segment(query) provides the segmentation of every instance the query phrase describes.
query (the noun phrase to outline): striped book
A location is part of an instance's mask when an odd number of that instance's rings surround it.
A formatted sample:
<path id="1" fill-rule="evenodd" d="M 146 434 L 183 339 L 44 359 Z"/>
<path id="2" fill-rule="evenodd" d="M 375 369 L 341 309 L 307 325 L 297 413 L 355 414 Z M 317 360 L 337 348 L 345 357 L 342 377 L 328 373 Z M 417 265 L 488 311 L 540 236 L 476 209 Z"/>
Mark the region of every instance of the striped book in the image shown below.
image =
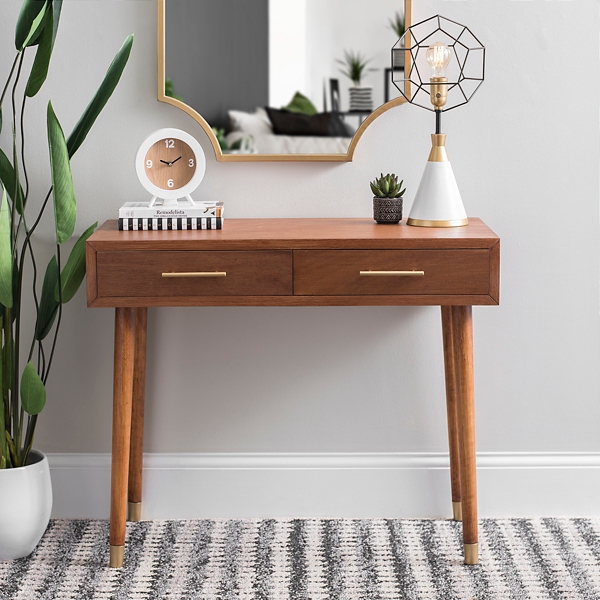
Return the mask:
<path id="1" fill-rule="evenodd" d="M 179 230 L 220 230 L 223 226 L 223 219 L 220 217 L 191 217 L 187 218 L 174 217 L 170 218 L 119 218 L 119 230 L 124 231 L 156 231 Z"/>

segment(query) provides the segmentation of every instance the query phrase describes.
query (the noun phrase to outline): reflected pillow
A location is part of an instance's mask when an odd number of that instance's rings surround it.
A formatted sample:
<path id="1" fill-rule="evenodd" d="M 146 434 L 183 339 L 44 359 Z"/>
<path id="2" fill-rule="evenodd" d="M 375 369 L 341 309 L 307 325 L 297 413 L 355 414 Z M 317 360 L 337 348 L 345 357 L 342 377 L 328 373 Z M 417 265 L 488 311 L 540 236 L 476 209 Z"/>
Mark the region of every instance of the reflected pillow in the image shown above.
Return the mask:
<path id="1" fill-rule="evenodd" d="M 308 115 L 316 115 L 318 111 L 310 99 L 305 96 L 299 92 L 296 92 L 291 102 L 287 106 L 283 107 L 283 110 L 295 113 L 298 113 Z"/>
<path id="2" fill-rule="evenodd" d="M 267 112 L 273 126 L 273 133 L 281 135 L 304 136 L 339 137 L 349 137 L 344 125 L 340 120 L 338 115 L 331 113 L 319 113 L 315 115 L 306 115 L 267 107 Z"/>
<path id="3" fill-rule="evenodd" d="M 265 110 L 261 108 L 257 108 L 254 113 L 232 110 L 228 111 L 230 122 L 230 131 L 240 131 L 250 135 L 273 134 L 273 127 Z"/>
<path id="4" fill-rule="evenodd" d="M 343 119 L 338 113 L 331 113 L 331 120 L 329 130 L 329 135 L 333 137 L 353 137 L 355 130 L 347 123 Z"/>

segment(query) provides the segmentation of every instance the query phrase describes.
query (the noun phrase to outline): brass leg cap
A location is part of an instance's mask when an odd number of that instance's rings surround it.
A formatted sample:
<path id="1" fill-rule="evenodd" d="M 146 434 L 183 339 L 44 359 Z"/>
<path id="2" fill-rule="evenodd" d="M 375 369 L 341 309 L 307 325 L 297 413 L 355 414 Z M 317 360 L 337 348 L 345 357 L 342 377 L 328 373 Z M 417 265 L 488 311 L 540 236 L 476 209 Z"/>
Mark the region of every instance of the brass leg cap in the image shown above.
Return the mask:
<path id="1" fill-rule="evenodd" d="M 136 522 L 141 520 L 141 515 L 142 503 L 140 502 L 136 503 L 128 502 L 128 521 L 132 522 Z"/>
<path id="2" fill-rule="evenodd" d="M 454 502 L 452 503 L 453 507 L 453 519 L 456 521 L 462 522 L 462 502 Z"/>
<path id="3" fill-rule="evenodd" d="M 474 565 L 478 564 L 478 543 L 473 544 L 464 544 L 464 564 L 469 565 Z"/>
<path id="4" fill-rule="evenodd" d="M 110 554 L 109 567 L 114 568 L 120 568 L 123 566 L 124 558 L 124 546 L 116 546 L 110 545 Z"/>

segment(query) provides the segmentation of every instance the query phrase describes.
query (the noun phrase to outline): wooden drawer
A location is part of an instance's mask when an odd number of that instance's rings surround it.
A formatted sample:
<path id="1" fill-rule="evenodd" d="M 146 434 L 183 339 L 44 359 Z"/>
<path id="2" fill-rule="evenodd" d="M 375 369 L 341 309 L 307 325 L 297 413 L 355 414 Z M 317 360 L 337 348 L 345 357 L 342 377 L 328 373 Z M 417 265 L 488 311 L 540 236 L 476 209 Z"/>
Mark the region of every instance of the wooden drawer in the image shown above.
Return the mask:
<path id="1" fill-rule="evenodd" d="M 458 250 L 329 250 L 320 251 L 302 250 L 294 251 L 294 294 L 331 296 L 340 295 L 469 295 L 488 294 L 490 290 L 490 252 L 487 248 Z"/>
<path id="2" fill-rule="evenodd" d="M 107 297 L 252 296 L 273 295 L 292 295 L 292 251 L 98 251 L 97 258 L 98 297 Z"/>

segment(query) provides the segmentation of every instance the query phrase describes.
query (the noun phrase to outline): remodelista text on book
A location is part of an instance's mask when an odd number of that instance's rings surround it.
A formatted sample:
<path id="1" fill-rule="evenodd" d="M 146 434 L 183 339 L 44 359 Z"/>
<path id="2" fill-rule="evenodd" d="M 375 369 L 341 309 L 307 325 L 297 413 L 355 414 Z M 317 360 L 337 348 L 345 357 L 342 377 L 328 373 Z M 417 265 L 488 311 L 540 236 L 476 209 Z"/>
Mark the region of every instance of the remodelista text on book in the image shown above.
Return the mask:
<path id="1" fill-rule="evenodd" d="M 119 210 L 119 218 L 187 218 L 210 217 L 218 217 L 223 218 L 224 208 L 223 202 L 213 203 L 197 203 L 196 206 L 168 206 L 157 205 L 149 208 L 148 203 L 143 203 L 127 202 Z"/>

